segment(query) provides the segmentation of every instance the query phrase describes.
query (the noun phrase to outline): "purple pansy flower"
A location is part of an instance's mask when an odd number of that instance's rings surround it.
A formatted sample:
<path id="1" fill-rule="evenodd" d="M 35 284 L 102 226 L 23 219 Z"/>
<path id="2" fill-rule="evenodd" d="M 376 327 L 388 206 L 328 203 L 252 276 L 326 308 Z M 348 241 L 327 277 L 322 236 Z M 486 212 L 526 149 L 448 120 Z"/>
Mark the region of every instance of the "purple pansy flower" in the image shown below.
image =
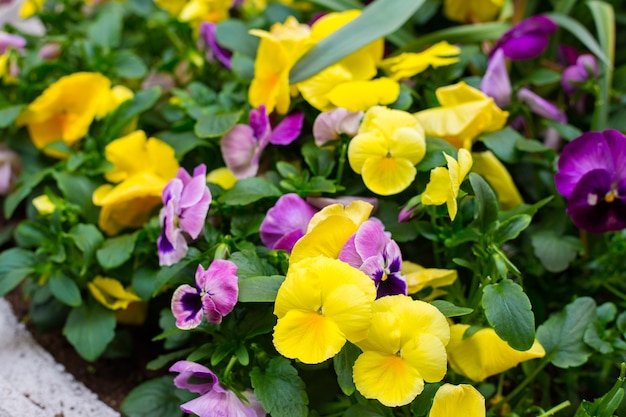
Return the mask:
<path id="1" fill-rule="evenodd" d="M 207 60 L 216 59 L 223 64 L 226 68 L 231 69 L 231 60 L 232 52 L 219 45 L 216 36 L 216 24 L 212 22 L 203 22 L 200 26 L 200 35 L 205 44 L 208 48 L 207 53 Z"/>
<path id="2" fill-rule="evenodd" d="M 317 210 L 296 194 L 291 192 L 280 197 L 274 206 L 267 213 L 260 227 L 260 237 L 262 241 L 268 248 L 276 250 L 285 250 L 290 253 L 296 243 L 306 232 L 309 222 Z"/>
<path id="3" fill-rule="evenodd" d="M 362 271 L 373 279 L 376 285 L 378 298 L 388 295 L 402 294 L 407 295 L 407 285 L 405 277 L 401 273 L 402 257 L 400 249 L 395 241 L 390 238 L 385 231 L 379 220 L 373 218 L 364 222 L 359 228 L 355 234 L 351 236 L 342 249 L 339 255 L 339 259 Z"/>
<path id="4" fill-rule="evenodd" d="M 162 232 L 157 241 L 159 260 L 161 266 L 174 264 L 183 258 L 187 252 L 188 247 L 186 238 L 183 232 L 189 235 L 192 239 L 196 239 L 202 231 L 212 197 L 206 183 L 206 167 L 203 163 L 194 168 L 193 177 L 183 168 L 179 169 L 176 177 L 168 182 L 162 191 L 162 198 L 164 205 L 160 213 L 160 220 L 162 227 Z"/>
<path id="5" fill-rule="evenodd" d="M 210 264 L 208 269 L 204 270 L 202 266 L 198 265 L 195 277 L 195 287 L 185 284 L 178 287 L 174 292 L 171 303 L 171 309 L 176 321 L 176 327 L 186 330 L 198 327 L 204 315 L 209 323 L 220 324 L 223 317 L 232 311 L 237 301 L 238 293 L 238 279 L 236 275 L 237 267 L 232 261 L 217 259 Z"/>
<path id="6" fill-rule="evenodd" d="M 27 40 L 21 36 L 13 34 L 8 33 L 0 30 L 0 54 L 6 53 L 10 48 L 18 50 L 21 50 L 26 46 Z"/>
<path id="7" fill-rule="evenodd" d="M 174 379 L 174 384 L 177 388 L 189 390 L 191 392 L 200 394 L 200 396 L 179 406 L 183 412 L 201 417 L 261 417 L 267 414 L 251 390 L 246 390 L 242 393 L 247 401 L 246 405 L 235 393 L 222 387 L 216 375 L 209 369 L 192 361 L 179 361 L 170 367 L 169 371 L 180 373 Z"/>
<path id="8" fill-rule="evenodd" d="M 304 117 L 302 113 L 296 113 L 286 117 L 276 126 L 272 129 L 265 106 L 261 105 L 258 109 L 250 110 L 249 125 L 239 124 L 235 125 L 222 139 L 221 144 L 222 155 L 227 166 L 237 178 L 243 178 L 255 176 L 258 170 L 260 155 L 268 144 L 283 145 L 289 145 L 300 135 Z"/>
<path id="9" fill-rule="evenodd" d="M 316 118 L 313 125 L 313 135 L 317 146 L 322 146 L 328 142 L 338 139 L 342 133 L 350 137 L 354 137 L 357 133 L 360 126 L 361 119 L 364 113 L 361 111 L 351 112 L 344 108 L 336 108 L 326 112 L 320 113 Z"/>
<path id="10" fill-rule="evenodd" d="M 573 94 L 579 88 L 575 83 L 581 83 L 591 78 L 597 78 L 599 74 L 598 66 L 596 58 L 592 55 L 588 54 L 584 54 L 577 57 L 575 64 L 568 67 L 562 72 L 561 85 L 565 92 L 569 95 Z"/>
<path id="11" fill-rule="evenodd" d="M 497 49 L 489 60 L 487 69 L 480 83 L 480 90 L 488 96 L 492 97 L 497 105 L 501 108 L 508 107 L 511 102 L 512 88 L 505 62 L 503 50 Z"/>
<path id="12" fill-rule="evenodd" d="M 566 114 L 552 103 L 544 99 L 526 87 L 521 87 L 516 94 L 519 101 L 526 104 L 532 112 L 538 115 L 557 122 L 560 123 L 567 123 L 567 118 Z"/>
<path id="13" fill-rule="evenodd" d="M 523 20 L 504 33 L 494 46 L 493 53 L 500 48 L 503 52 L 505 57 L 514 60 L 532 59 L 538 56 L 545 50 L 548 45 L 551 34 L 556 31 L 558 27 L 553 20 L 545 16 L 533 16 Z"/>
<path id="14" fill-rule="evenodd" d="M 555 176 L 555 184 L 558 192 L 568 199 L 567 212 L 576 226 L 592 233 L 601 233 L 620 230 L 626 228 L 626 160 L 626 136 L 616 130 L 610 129 L 600 132 L 586 132 L 566 145 L 563 149 L 558 162 L 558 171 Z"/>

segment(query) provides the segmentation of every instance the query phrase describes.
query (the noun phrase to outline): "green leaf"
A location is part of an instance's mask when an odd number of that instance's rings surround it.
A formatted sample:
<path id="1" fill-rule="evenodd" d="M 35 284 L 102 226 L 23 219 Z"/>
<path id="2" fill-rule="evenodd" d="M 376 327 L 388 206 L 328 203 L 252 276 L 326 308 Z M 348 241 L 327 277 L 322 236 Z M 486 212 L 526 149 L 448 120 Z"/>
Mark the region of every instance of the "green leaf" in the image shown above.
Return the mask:
<path id="1" fill-rule="evenodd" d="M 47 177 L 54 170 L 51 168 L 46 168 L 22 179 L 18 183 L 18 188 L 11 194 L 5 198 L 4 207 L 5 218 L 11 218 L 15 210 L 19 205 L 23 199 L 27 197 L 37 185 Z"/>
<path id="2" fill-rule="evenodd" d="M 427 172 L 436 167 L 446 165 L 446 160 L 443 154 L 444 152 L 456 158 L 457 150 L 447 141 L 443 139 L 434 137 L 430 137 L 426 136 L 426 153 L 424 157 L 416 167 L 417 170 L 421 172 Z"/>
<path id="3" fill-rule="evenodd" d="M 449 317 L 455 317 L 462 316 L 470 314 L 474 311 L 472 308 L 458 306 L 450 302 L 443 300 L 435 300 L 430 303 L 437 308 L 444 316 Z"/>
<path id="4" fill-rule="evenodd" d="M 498 216 L 498 201 L 494 192 L 487 182 L 479 175 L 472 172 L 469 176 L 470 183 L 474 191 L 478 206 L 478 209 L 473 223 L 480 231 L 484 232 L 493 227 Z"/>
<path id="5" fill-rule="evenodd" d="M 121 5 L 114 3 L 108 3 L 98 9 L 98 14 L 94 22 L 87 28 L 87 38 L 94 44 L 106 49 L 112 49 L 118 47 L 120 43 L 123 24 L 123 11 Z"/>
<path id="6" fill-rule="evenodd" d="M 234 237 L 240 239 L 244 239 L 247 237 L 258 233 L 262 222 L 265 217 L 265 213 L 247 213 L 245 214 L 239 214 L 233 217 L 231 223 L 231 232 Z"/>
<path id="7" fill-rule="evenodd" d="M 231 205 L 246 205 L 255 202 L 264 198 L 279 197 L 282 195 L 281 191 L 274 185 L 266 180 L 258 177 L 249 177 L 237 181 L 234 186 L 219 197 L 219 201 L 224 204 Z"/>
<path id="8" fill-rule="evenodd" d="M 362 9 L 363 5 L 357 1 L 353 0 L 311 0 L 310 3 L 317 4 L 334 11 L 344 11 L 352 9 Z"/>
<path id="9" fill-rule="evenodd" d="M 97 223 L 99 210 L 93 203 L 92 196 L 97 186 L 95 182 L 84 176 L 80 175 L 76 175 L 66 172 L 62 172 L 54 171 L 53 175 L 58 187 L 62 192 L 64 197 L 70 202 L 78 206 L 86 220 L 93 224 Z"/>
<path id="10" fill-rule="evenodd" d="M 43 224 L 28 220 L 20 221 L 15 230 L 14 238 L 18 246 L 25 248 L 35 248 L 43 246 L 44 243 L 51 240 L 52 236 L 49 228 Z"/>
<path id="11" fill-rule="evenodd" d="M 521 232 L 527 228 L 531 224 L 532 216 L 525 214 L 519 214 L 510 217 L 506 220 L 498 225 L 494 233 L 494 241 L 499 245 L 507 241 L 517 238 Z"/>
<path id="12" fill-rule="evenodd" d="M 534 342 L 535 336 L 535 322 L 530 301 L 522 288 L 511 280 L 506 278 L 497 283 L 486 285 L 483 290 L 482 304 L 485 310 L 485 314 L 489 323 L 494 329 L 500 338 L 505 341 L 514 349 L 521 351 L 525 351 L 531 348 Z"/>
<path id="13" fill-rule="evenodd" d="M 81 305 L 82 301 L 80 290 L 76 283 L 70 278 L 62 272 L 56 272 L 49 277 L 50 292 L 61 302 L 72 307 L 77 307 Z"/>
<path id="14" fill-rule="evenodd" d="M 269 264 L 267 260 L 260 258 L 254 250 L 245 249 L 241 251 L 233 253 L 229 259 L 237 265 L 237 275 L 240 280 L 260 276 L 269 276 L 277 274 L 277 270 Z"/>
<path id="15" fill-rule="evenodd" d="M 354 364 L 361 352 L 361 349 L 349 342 L 347 342 L 338 354 L 333 357 L 333 364 L 335 372 L 337 376 L 337 381 L 343 393 L 348 396 L 352 395 L 355 390 L 355 385 L 353 379 L 353 370 Z"/>
<path id="16" fill-rule="evenodd" d="M 541 142 L 533 139 L 519 138 L 515 144 L 516 149 L 521 151 L 530 153 L 535 152 L 543 152 L 552 151 L 552 149 L 547 147 Z"/>
<path id="17" fill-rule="evenodd" d="M 166 132 L 160 132 L 155 136 L 168 144 L 174 149 L 176 158 L 178 160 L 182 160 L 183 157 L 191 151 L 198 147 L 211 147 L 215 145 L 211 142 L 198 138 L 192 131 L 176 132 L 164 131 Z"/>
<path id="18" fill-rule="evenodd" d="M 392 33 L 402 26 L 422 5 L 426 0 L 378 0 L 365 7 L 359 16 L 320 41 L 295 64 L 289 75 L 289 83 L 293 84 L 307 79 L 352 53 L 376 40 Z"/>
<path id="19" fill-rule="evenodd" d="M 148 69 L 142 60 L 134 53 L 128 50 L 123 50 L 115 54 L 113 63 L 116 74 L 120 77 L 126 79 L 135 79 L 144 77 L 147 73 Z"/>
<path id="20" fill-rule="evenodd" d="M 147 416 L 156 417 L 182 417 L 183 413 L 180 408 L 181 401 L 173 382 L 173 376 L 163 376 L 163 377 L 152 379 L 143 383 L 132 390 L 124 400 L 121 405 L 121 410 L 124 415 L 128 417 L 143 417 Z"/>
<path id="21" fill-rule="evenodd" d="M 151 298 L 153 293 L 155 290 L 155 283 L 157 275 L 159 271 L 154 269 L 149 268 L 144 266 L 139 268 L 134 271 L 132 278 L 132 287 L 136 293 L 142 300 L 147 301 Z"/>
<path id="22" fill-rule="evenodd" d="M 121 265 L 132 257 L 137 236 L 137 232 L 130 234 L 126 234 L 107 239 L 102 243 L 101 247 L 97 250 L 96 255 L 99 264 L 105 269 L 113 269 Z"/>
<path id="23" fill-rule="evenodd" d="M 104 240 L 103 236 L 99 229 L 94 224 L 79 224 L 73 227 L 68 235 L 74 242 L 76 246 L 83 254 L 83 266 L 81 270 L 81 275 L 84 275 L 89 267 L 97 249 L 98 249 Z"/>
<path id="24" fill-rule="evenodd" d="M 0 109 L 0 128 L 4 128 L 8 127 L 13 124 L 18 115 L 19 115 L 24 107 L 23 105 L 15 105 Z"/>
<path id="25" fill-rule="evenodd" d="M 537 338 L 546 351 L 546 356 L 556 367 L 565 368 L 579 366 L 586 362 L 591 353 L 590 349 L 586 345 L 583 340 L 585 330 L 594 321 L 596 304 L 591 297 L 580 297 L 569 304 L 559 313 L 553 315 L 537 329 Z"/>
<path id="26" fill-rule="evenodd" d="M 297 371 L 286 358 L 276 357 L 269 361 L 269 363 L 264 370 L 256 366 L 250 373 L 250 377 L 254 392 L 257 398 L 261 403 L 266 412 L 274 417 L 306 417 L 308 414 L 308 398 L 305 388 L 305 384 L 298 375 Z"/>
<path id="27" fill-rule="evenodd" d="M 431 409 L 434 397 L 441 385 L 441 383 L 426 383 L 423 392 L 411 403 L 410 408 L 413 416 L 417 417 L 421 417 L 426 416 L 430 409 Z"/>
<path id="28" fill-rule="evenodd" d="M 121 133 L 132 121 L 135 117 L 153 107 L 161 94 L 161 87 L 155 86 L 148 89 L 137 92 L 133 98 L 122 103 L 119 107 L 106 117 L 102 131 L 106 132 L 105 143 L 120 137 Z"/>
<path id="29" fill-rule="evenodd" d="M 501 160 L 508 163 L 514 163 L 519 161 L 520 157 L 520 152 L 516 147 L 516 143 L 519 139 L 523 139 L 523 136 L 517 131 L 508 126 L 504 128 L 487 134 L 479 136 L 479 140 Z"/>
<path id="30" fill-rule="evenodd" d="M 241 110 L 236 112 L 218 114 L 211 114 L 202 116 L 195 124 L 194 131 L 197 136 L 201 138 L 209 138 L 220 137 L 227 133 L 231 129 L 232 129 L 239 120 L 242 114 Z"/>
<path id="31" fill-rule="evenodd" d="M 534 253 L 540 260 L 543 266 L 549 271 L 554 273 L 564 271 L 576 257 L 578 252 L 581 248 L 579 240 L 572 236 L 563 236 L 556 233 L 556 231 L 548 229 L 538 231 L 532 234 L 531 239 L 531 243 L 534 249 Z"/>
<path id="32" fill-rule="evenodd" d="M 249 28 L 240 20 L 232 19 L 228 19 L 218 23 L 216 26 L 216 39 L 220 46 L 248 57 L 254 58 L 255 57 L 259 42 L 259 38 L 248 33 Z"/>
<path id="33" fill-rule="evenodd" d="M 430 32 L 426 35 L 418 37 L 402 47 L 400 51 L 409 52 L 417 52 L 422 51 L 425 47 L 441 41 L 445 40 L 452 44 L 466 44 L 477 43 L 486 40 L 494 40 L 498 39 L 510 28 L 510 24 L 499 22 L 493 22 L 489 23 L 476 23 L 469 25 L 463 25 Z"/>
<path id="34" fill-rule="evenodd" d="M 335 164 L 335 159 L 334 152 L 330 149 L 319 147 L 313 142 L 307 142 L 302 147 L 301 151 L 305 161 L 315 176 L 328 177 L 334 168 Z"/>
<path id="35" fill-rule="evenodd" d="M 12 248 L 0 253 L 0 297 L 5 295 L 14 288 L 24 279 L 33 272 L 33 268 L 36 263 L 36 258 L 32 252 L 21 248 Z"/>
<path id="36" fill-rule="evenodd" d="M 274 302 L 278 291 L 285 277 L 281 275 L 274 275 L 270 276 L 261 276 L 239 279 L 239 287 L 238 302 Z"/>
<path id="37" fill-rule="evenodd" d="M 196 263 L 200 260 L 188 252 L 187 256 L 184 259 L 173 265 L 160 268 L 154 281 L 154 289 L 152 295 L 153 297 L 157 295 L 163 286 L 169 283 L 171 280 L 192 263 Z M 195 272 L 191 272 L 192 277 Z"/>
<path id="38" fill-rule="evenodd" d="M 109 310 L 97 303 L 94 302 L 90 303 L 83 303 L 80 307 L 72 309 L 63 328 L 63 333 L 76 350 L 80 356 L 89 361 L 94 361 L 104 352 L 107 346 L 113 339 L 115 335 L 116 320 L 114 311 Z"/>
<path id="39" fill-rule="evenodd" d="M 543 123 L 552 128 L 556 130 L 561 137 L 568 141 L 570 141 L 582 135 L 583 132 L 578 128 L 572 125 L 566 123 L 562 123 L 556 122 L 552 120 L 544 119 Z"/>
<path id="40" fill-rule="evenodd" d="M 559 83 L 561 79 L 561 73 L 556 71 L 545 68 L 539 68 L 531 73 L 525 78 L 525 82 L 538 86 L 542 86 Z"/>

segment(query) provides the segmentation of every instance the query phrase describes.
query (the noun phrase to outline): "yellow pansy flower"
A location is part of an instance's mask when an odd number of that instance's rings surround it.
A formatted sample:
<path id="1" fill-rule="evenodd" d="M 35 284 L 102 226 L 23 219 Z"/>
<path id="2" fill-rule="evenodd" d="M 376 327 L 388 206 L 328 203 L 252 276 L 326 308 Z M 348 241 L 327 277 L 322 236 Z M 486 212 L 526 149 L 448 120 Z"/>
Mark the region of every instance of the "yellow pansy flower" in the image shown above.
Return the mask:
<path id="1" fill-rule="evenodd" d="M 501 129 L 505 124 L 509 113 L 500 109 L 495 103 L 493 98 L 487 96 L 479 90 L 469 86 L 463 82 L 436 89 L 436 96 L 441 106 L 421 111 L 415 115 L 422 125 L 427 136 L 433 136 L 443 138 L 457 148 L 470 149 L 473 141 L 478 135 L 484 132 L 491 132 Z"/>
<path id="2" fill-rule="evenodd" d="M 507 210 L 517 206 L 523 202 L 521 195 L 516 186 L 510 174 L 506 168 L 502 163 L 490 150 L 482 152 L 472 152 L 474 163 L 472 171 L 482 176 L 494 190 L 501 205 L 502 209 Z"/>
<path id="3" fill-rule="evenodd" d="M 504 0 L 445 0 L 443 12 L 446 17 L 451 20 L 463 23 L 468 22 L 474 23 L 479 22 L 486 22 L 495 20 L 503 5 Z"/>
<path id="4" fill-rule="evenodd" d="M 458 62 L 461 49 L 457 46 L 451 45 L 444 40 L 434 45 L 419 53 L 403 53 L 383 60 L 379 65 L 391 79 L 398 80 L 408 78 L 424 71 L 431 66 L 434 68 L 450 65 Z"/>
<path id="5" fill-rule="evenodd" d="M 462 148 L 458 152 L 458 161 L 449 155 L 444 153 L 447 163 L 447 168 L 443 167 L 434 168 L 430 173 L 430 180 L 421 198 L 422 204 L 427 205 L 439 205 L 446 203 L 450 217 L 453 221 L 456 216 L 458 208 L 457 198 L 461 184 L 469 172 L 472 166 L 472 156 L 470 152 Z"/>
<path id="6" fill-rule="evenodd" d="M 17 125 L 26 125 L 33 143 L 39 150 L 54 142 L 63 141 L 70 147 L 86 135 L 91 124 L 96 117 L 102 117 L 113 108 L 111 102 L 112 98 L 111 85 L 109 79 L 99 73 L 79 72 L 61 78 L 51 85 L 20 114 L 17 120 Z M 44 152 L 52 156 L 61 157 L 65 155 L 61 152 L 44 149 Z"/>
<path id="7" fill-rule="evenodd" d="M 486 417 L 486 411 L 485 400 L 482 394 L 471 385 L 467 384 L 454 385 L 447 383 L 439 388 L 435 394 L 430 412 L 429 417 L 457 417 L 461 415 L 465 417 Z"/>
<path id="8" fill-rule="evenodd" d="M 482 328 L 467 338 L 463 338 L 464 333 L 470 326 L 466 324 L 455 324 L 450 327 L 451 337 L 447 347 L 449 364 L 454 371 L 469 378 L 474 381 L 481 381 L 490 376 L 498 374 L 516 366 L 521 362 L 545 356 L 545 350 L 537 340 L 528 351 L 519 351 L 512 348 L 496 334 L 493 328 Z"/>
<path id="9" fill-rule="evenodd" d="M 54 204 L 47 195 L 44 194 L 37 197 L 33 198 L 32 203 L 35 208 L 40 215 L 44 215 L 51 214 L 56 210 L 56 206 Z"/>
<path id="10" fill-rule="evenodd" d="M 377 75 L 377 66 L 382 59 L 384 44 L 383 39 L 379 39 L 347 56 L 308 79 L 297 84 L 298 89 L 305 100 L 320 111 L 328 111 L 336 107 L 342 107 L 352 111 L 364 111 L 372 106 L 390 104 L 397 100 L 400 90 L 399 84 L 394 80 L 386 78 L 371 79 Z M 339 13 L 330 13 L 314 23 L 311 29 L 311 39 L 318 42 L 360 15 L 360 10 L 351 10 Z"/>
<path id="11" fill-rule="evenodd" d="M 231 188 L 236 184 L 237 179 L 232 172 L 226 167 L 222 167 L 213 170 L 207 174 L 206 178 L 207 182 L 212 183 L 219 185 L 222 189 L 226 190 Z"/>
<path id="12" fill-rule="evenodd" d="M 184 22 L 188 22 L 199 23 L 203 21 L 218 22 L 226 19 L 229 15 L 229 10 L 232 5 L 232 0 L 155 0 L 155 4 L 160 8 L 166 10 L 170 15 L 175 17 Z"/>
<path id="13" fill-rule="evenodd" d="M 43 9 L 44 4 L 46 0 L 25 0 L 21 5 L 19 11 L 19 15 L 20 19 L 26 19 L 34 15 Z"/>
<path id="14" fill-rule="evenodd" d="M 295 243 L 289 258 L 290 265 L 305 259 L 320 256 L 325 256 L 331 258 L 338 258 L 340 252 L 347 241 L 369 217 L 373 208 L 371 204 L 357 199 L 346 206 L 339 204 L 333 204 L 325 207 L 313 216 L 309 223 L 306 234 Z"/>
<path id="15" fill-rule="evenodd" d="M 435 307 L 427 303 L 402 295 L 380 297 L 372 304 L 372 322 L 367 338 L 355 344 L 364 351 L 357 359 L 353 368 L 353 378 L 357 389 L 365 398 L 376 399 L 386 406 L 393 407 L 408 404 L 424 389 L 424 382 L 438 382 L 446 375 L 446 356 L 445 345 L 449 342 L 450 333 L 449 326 L 444 315 Z"/>
<path id="16" fill-rule="evenodd" d="M 275 24 L 271 27 L 269 32 L 260 30 L 251 30 L 250 34 L 261 37 L 254 65 L 254 77 L 251 83 L 248 94 L 248 100 L 253 107 L 257 108 L 261 105 L 265 105 L 269 115 L 274 109 L 281 114 L 286 114 L 290 104 L 291 89 L 289 85 L 289 72 L 297 60 L 307 52 L 313 44 L 309 39 L 310 31 L 309 26 L 299 23 L 292 15 L 282 24 Z"/>
<path id="17" fill-rule="evenodd" d="M 93 203 L 101 208 L 98 224 L 102 231 L 110 235 L 115 235 L 125 228 L 140 228 L 150 216 L 152 210 L 160 204 L 162 191 L 167 182 L 176 175 L 179 165 L 174 155 L 174 151 L 170 146 L 156 138 L 147 139 L 144 131 L 137 131 L 113 141 L 105 147 L 105 157 L 114 164 L 114 168 L 105 174 L 105 178 L 118 185 L 106 184 L 102 185 L 95 190 L 92 197 Z"/>
<path id="18" fill-rule="evenodd" d="M 439 287 L 451 285 L 456 281 L 458 274 L 456 270 L 429 268 L 425 268 L 419 265 L 409 261 L 402 261 L 402 273 L 406 279 L 408 287 L 408 294 L 414 294 L 427 287 L 431 287 L 434 289 L 433 293 L 428 298 L 436 298 L 433 296 L 435 292 L 440 293 L 437 295 L 445 294 L 445 292 L 436 291 Z"/>
<path id="19" fill-rule="evenodd" d="M 426 149 L 424 132 L 420 124 L 409 113 L 380 106 L 374 106 L 367 111 L 356 136 L 351 140 L 348 150 L 348 158 L 351 168 L 357 173 L 362 175 L 365 185 L 373 192 L 382 195 L 390 195 L 398 193 L 406 189 L 414 180 L 416 173 L 415 165 L 423 159 Z"/>
<path id="20" fill-rule="evenodd" d="M 96 276 L 93 281 L 87 283 L 88 288 L 93 297 L 105 307 L 112 310 L 126 309 L 131 302 L 142 301 L 131 289 L 125 289 L 120 281 L 110 278 L 100 276 Z"/>
<path id="21" fill-rule="evenodd" d="M 305 259 L 290 266 L 285 279 L 278 291 L 273 312 L 278 318 L 273 335 L 273 343 L 279 353 L 288 358 L 296 358 L 304 363 L 320 363 L 336 355 L 341 349 L 347 340 L 354 343 L 366 338 L 370 324 L 372 304 L 376 296 L 375 282 L 364 273 L 339 260 L 321 256 Z"/>

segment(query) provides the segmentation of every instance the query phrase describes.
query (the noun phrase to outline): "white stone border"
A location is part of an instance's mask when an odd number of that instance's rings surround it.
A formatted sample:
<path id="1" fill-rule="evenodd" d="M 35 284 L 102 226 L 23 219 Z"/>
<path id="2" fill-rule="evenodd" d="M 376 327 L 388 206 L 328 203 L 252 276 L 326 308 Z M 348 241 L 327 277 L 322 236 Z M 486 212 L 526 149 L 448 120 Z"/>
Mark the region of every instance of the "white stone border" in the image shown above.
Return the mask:
<path id="1" fill-rule="evenodd" d="M 64 370 L 63 365 L 57 363 L 51 355 L 36 343 L 23 324 L 18 322 L 8 302 L 0 297 L 0 417 L 119 417 L 119 413 L 98 400 L 97 396 Z"/>

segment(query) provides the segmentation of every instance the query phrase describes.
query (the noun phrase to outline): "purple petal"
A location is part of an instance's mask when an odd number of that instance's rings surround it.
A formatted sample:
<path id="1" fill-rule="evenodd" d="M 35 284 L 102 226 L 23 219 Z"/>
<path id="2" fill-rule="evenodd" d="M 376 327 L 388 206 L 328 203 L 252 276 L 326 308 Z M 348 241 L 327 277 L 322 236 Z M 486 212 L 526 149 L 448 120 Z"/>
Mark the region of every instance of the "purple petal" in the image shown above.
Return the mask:
<path id="1" fill-rule="evenodd" d="M 179 224 L 182 230 L 186 232 L 194 239 L 196 239 L 202 231 L 204 227 L 206 218 L 211 201 L 211 195 L 209 189 L 205 186 L 201 198 L 195 205 L 183 210 L 179 217 Z"/>
<path id="2" fill-rule="evenodd" d="M 219 322 L 221 318 L 231 312 L 237 302 L 238 292 L 238 279 L 236 275 L 237 267 L 233 262 L 225 260 L 214 260 L 204 275 L 202 288 L 204 292 L 203 301 L 203 307 L 205 315 L 210 322 L 216 323 L 217 317 L 216 312 L 219 316 Z"/>
<path id="3" fill-rule="evenodd" d="M 605 169 L 610 172 L 614 171 L 612 150 L 609 146 L 605 138 L 605 132 L 610 136 L 616 153 L 621 157 L 626 153 L 623 142 L 626 138 L 620 133 L 616 131 L 604 131 L 604 132 L 587 132 L 568 143 L 563 149 L 559 158 L 558 165 L 558 170 L 555 176 L 555 184 L 557 189 L 560 194 L 569 199 L 573 191 L 577 184 L 586 173 L 595 169 Z"/>
<path id="4" fill-rule="evenodd" d="M 487 95 L 493 98 L 496 104 L 501 108 L 509 106 L 511 102 L 512 89 L 502 50 L 498 48 L 489 61 L 488 66 L 480 85 L 480 90 Z"/>
<path id="5" fill-rule="evenodd" d="M 204 394 L 219 386 L 217 376 L 209 369 L 197 363 L 183 360 L 184 361 L 179 361 L 170 367 L 169 371 L 181 373 L 174 378 L 174 385 L 178 388 L 188 390 L 195 393 Z M 203 383 L 189 383 L 189 379 L 193 377 L 194 380 L 203 379 L 207 379 L 210 381 Z"/>
<path id="6" fill-rule="evenodd" d="M 299 239 L 304 236 L 304 232 L 300 229 L 296 229 L 286 233 L 280 238 L 276 242 L 272 249 L 277 250 L 284 250 L 291 254 L 294 246 Z"/>
<path id="7" fill-rule="evenodd" d="M 611 189 L 612 183 L 611 173 L 603 169 L 596 169 L 588 172 L 580 179 L 575 188 L 568 203 L 567 212 L 576 226 L 591 233 L 602 233 L 612 231 L 617 231 L 626 228 L 626 197 L 617 198 L 611 202 L 606 202 L 605 197 Z"/>
<path id="8" fill-rule="evenodd" d="M 495 44 L 492 54 L 498 49 L 502 49 L 505 56 L 510 59 L 529 59 L 534 58 L 541 54 L 548 45 L 550 35 L 559 28 L 554 21 L 545 16 L 532 16 L 520 22 L 507 31 L 503 35 Z"/>
<path id="9" fill-rule="evenodd" d="M 167 205 L 172 199 L 174 202 L 175 211 L 179 211 L 178 210 L 179 203 L 184 185 L 182 180 L 178 178 L 173 178 L 167 183 L 163 189 L 162 194 L 162 200 L 164 205 Z"/>
<path id="10" fill-rule="evenodd" d="M 157 240 L 159 263 L 160 266 L 169 266 L 175 264 L 186 256 L 188 249 L 188 245 L 184 237 L 177 228 L 173 233 L 174 238 L 173 242 L 169 240 L 163 231 Z"/>
<path id="11" fill-rule="evenodd" d="M 544 99 L 525 87 L 518 90 L 517 97 L 520 101 L 528 105 L 529 108 L 532 112 L 541 116 L 560 123 L 567 123 L 567 117 L 563 111 L 550 102 Z"/>
<path id="12" fill-rule="evenodd" d="M 277 249 L 277 243 L 286 235 L 299 230 L 303 235 L 306 230 L 310 220 L 317 211 L 317 210 L 296 194 L 291 193 L 281 196 L 273 207 L 269 209 L 260 227 L 260 236 L 264 245 L 271 249 Z M 284 246 L 279 249 L 288 250 Z M 293 246 L 288 249 L 289 253 Z"/>
<path id="13" fill-rule="evenodd" d="M 381 256 L 385 247 L 389 241 L 389 237 L 385 234 L 384 227 L 378 222 L 371 219 L 362 223 L 355 235 L 355 247 L 361 259 L 366 259 L 372 256 Z"/>
<path id="14" fill-rule="evenodd" d="M 364 259 L 359 269 L 374 280 L 377 285 L 380 281 L 384 277 L 386 272 L 385 269 L 384 260 L 381 253 L 378 255 L 374 256 Z"/>
<path id="15" fill-rule="evenodd" d="M 271 128 L 269 118 L 266 109 L 265 105 L 260 105 L 258 109 L 252 109 L 249 114 L 249 125 L 252 130 L 254 135 L 259 143 L 263 143 L 269 140 L 269 136 L 271 135 Z"/>
<path id="16" fill-rule="evenodd" d="M 242 124 L 238 124 L 231 129 L 222 139 L 221 144 L 221 150 L 223 158 L 227 166 L 237 178 L 244 178 L 256 175 L 258 168 L 258 159 L 262 150 L 259 141 L 255 135 L 252 127 Z"/>
<path id="17" fill-rule="evenodd" d="M 377 288 L 377 298 L 389 295 L 395 295 L 400 294 L 407 295 L 407 285 L 406 280 L 404 276 L 398 273 L 389 274 L 386 279 L 380 282 Z"/>
<path id="18" fill-rule="evenodd" d="M 612 159 L 612 166 L 614 174 L 613 177 L 613 181 L 619 184 L 623 184 L 626 183 L 626 136 L 617 130 L 611 129 L 603 131 L 603 136 L 609 149 L 609 153 Z M 620 194 L 620 196 L 625 196 L 624 194 Z"/>
<path id="19" fill-rule="evenodd" d="M 180 409 L 186 413 L 198 415 L 200 417 L 255 417 L 259 416 L 256 410 L 246 405 L 242 401 L 236 394 L 231 391 L 223 389 L 218 383 L 213 390 L 195 399 L 181 405 Z"/>
<path id="20" fill-rule="evenodd" d="M 197 290 L 189 285 L 185 284 L 178 287 L 173 294 L 171 304 L 171 309 L 173 314 L 176 319 L 176 326 L 181 329 L 188 330 L 196 327 L 202 322 L 202 301 L 200 295 Z"/>
<path id="21" fill-rule="evenodd" d="M 393 240 L 389 240 L 384 250 L 383 254 L 385 258 L 388 270 L 393 273 L 400 272 L 402 263 L 402 256 L 401 251 L 397 243 Z"/>
<path id="22" fill-rule="evenodd" d="M 22 49 L 26 46 L 27 40 L 21 36 L 12 34 L 2 31 L 0 31 L 0 54 L 4 54 L 10 48 L 18 49 Z"/>
<path id="23" fill-rule="evenodd" d="M 313 133 L 317 146 L 323 146 L 326 142 L 338 139 L 341 133 L 345 133 L 347 136 L 352 137 L 356 135 L 363 115 L 363 111 L 351 112 L 344 108 L 336 108 L 326 112 L 320 113 L 316 118 L 313 125 Z"/>
<path id="24" fill-rule="evenodd" d="M 301 132 L 304 119 L 303 113 L 295 113 L 284 118 L 272 131 L 269 141 L 275 145 L 288 145 L 298 138 Z"/>
<path id="25" fill-rule="evenodd" d="M 210 54 L 223 64 L 226 68 L 231 69 L 231 60 L 232 52 L 226 49 L 219 45 L 217 41 L 216 34 L 216 24 L 212 22 L 203 22 L 200 26 L 200 35 L 209 49 Z"/>
<path id="26" fill-rule="evenodd" d="M 338 256 L 338 259 L 356 268 L 361 268 L 364 262 L 364 260 L 359 254 L 356 248 L 355 244 L 356 232 L 347 240 L 340 252 Z"/>

